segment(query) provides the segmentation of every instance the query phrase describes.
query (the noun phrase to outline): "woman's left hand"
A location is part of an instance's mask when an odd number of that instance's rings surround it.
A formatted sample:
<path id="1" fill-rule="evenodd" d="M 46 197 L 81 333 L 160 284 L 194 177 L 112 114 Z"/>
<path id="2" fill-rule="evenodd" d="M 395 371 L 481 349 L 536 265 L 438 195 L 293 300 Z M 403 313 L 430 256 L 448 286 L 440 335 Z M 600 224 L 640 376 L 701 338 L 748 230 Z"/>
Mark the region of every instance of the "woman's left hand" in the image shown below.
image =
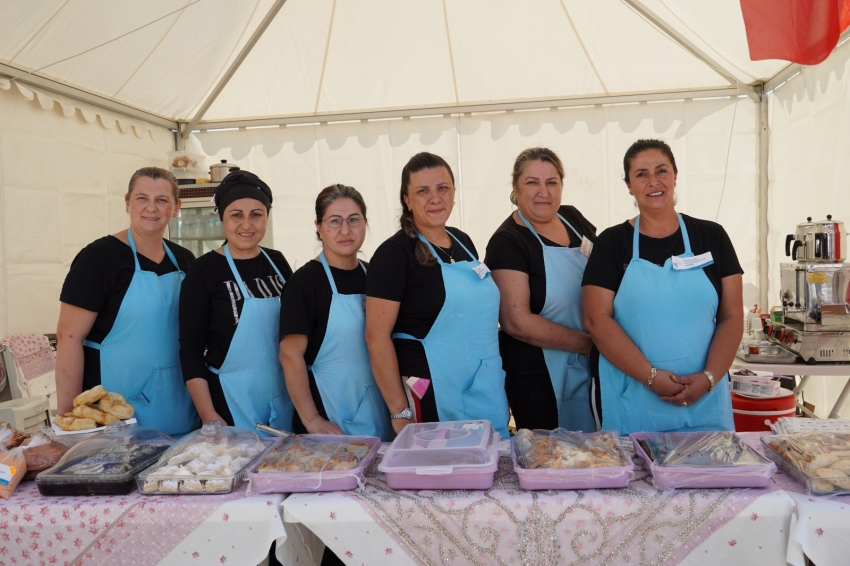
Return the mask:
<path id="1" fill-rule="evenodd" d="M 710 384 L 705 374 L 699 372 L 681 376 L 675 376 L 671 379 L 685 387 L 682 391 L 672 396 L 660 396 L 660 400 L 679 406 L 692 406 L 704 396 L 710 389 Z"/>

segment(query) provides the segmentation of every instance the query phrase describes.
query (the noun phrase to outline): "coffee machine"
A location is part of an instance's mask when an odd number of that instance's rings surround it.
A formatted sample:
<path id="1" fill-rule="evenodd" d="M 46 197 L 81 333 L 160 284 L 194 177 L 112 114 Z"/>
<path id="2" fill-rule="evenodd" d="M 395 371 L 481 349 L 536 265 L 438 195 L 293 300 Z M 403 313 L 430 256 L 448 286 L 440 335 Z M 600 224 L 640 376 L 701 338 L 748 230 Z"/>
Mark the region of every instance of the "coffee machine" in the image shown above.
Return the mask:
<path id="1" fill-rule="evenodd" d="M 786 238 L 786 255 L 791 256 L 795 263 L 784 263 L 780 265 L 780 299 L 783 310 L 783 322 L 765 321 L 764 333 L 768 339 L 795 353 L 810 365 L 819 362 L 850 362 L 850 265 L 846 264 L 846 235 L 843 222 L 833 220 L 831 216 L 827 216 L 827 220 L 816 222 L 808 221 L 798 225 L 796 233 Z"/>

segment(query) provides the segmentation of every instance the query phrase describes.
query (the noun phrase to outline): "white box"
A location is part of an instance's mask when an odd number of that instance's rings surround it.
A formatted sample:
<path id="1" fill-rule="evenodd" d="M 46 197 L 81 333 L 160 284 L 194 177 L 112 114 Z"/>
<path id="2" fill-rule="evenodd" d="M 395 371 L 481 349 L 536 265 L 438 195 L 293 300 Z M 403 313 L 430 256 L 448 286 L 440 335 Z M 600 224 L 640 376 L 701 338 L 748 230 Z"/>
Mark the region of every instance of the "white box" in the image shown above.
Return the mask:
<path id="1" fill-rule="evenodd" d="M 738 379 L 731 379 L 731 387 L 732 391 L 738 393 L 746 395 L 762 397 L 775 397 L 779 395 L 781 387 L 779 381 L 770 381 L 766 383 L 761 380 L 757 381 L 753 381 Z"/>
<path id="2" fill-rule="evenodd" d="M 0 421 L 8 422 L 13 427 L 23 432 L 30 434 L 40 431 L 43 426 L 49 426 L 49 404 L 47 396 L 42 395 L 7 401 L 0 404 Z"/>

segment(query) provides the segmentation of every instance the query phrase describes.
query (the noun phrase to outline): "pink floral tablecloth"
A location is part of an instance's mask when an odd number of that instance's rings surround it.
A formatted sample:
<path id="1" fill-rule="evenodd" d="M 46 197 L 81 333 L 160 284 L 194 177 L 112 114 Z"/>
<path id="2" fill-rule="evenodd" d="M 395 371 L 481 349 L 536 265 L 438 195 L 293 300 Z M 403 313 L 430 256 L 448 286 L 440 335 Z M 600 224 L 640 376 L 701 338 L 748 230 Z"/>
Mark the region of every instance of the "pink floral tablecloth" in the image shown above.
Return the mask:
<path id="1" fill-rule="evenodd" d="M 77 497 L 45 497 L 40 495 L 34 482 L 20 484 L 10 500 L 0 500 L 0 566 L 39 565 L 86 566 L 102 564 L 115 565 L 138 565 L 164 563 L 187 564 L 259 564 L 275 539 L 285 536 L 278 509 L 282 495 L 247 496 L 245 485 L 231 494 L 203 496 L 142 496 L 137 491 L 124 496 Z"/>
<path id="2" fill-rule="evenodd" d="M 330 547 L 347 564 L 491 564 L 506 565 L 609 564 L 745 564 L 784 564 L 792 518 L 793 501 L 774 484 L 767 489 L 687 490 L 659 490 L 652 486 L 646 473 L 638 465 L 635 477 L 625 489 L 570 491 L 525 491 L 520 488 L 509 458 L 502 457 L 492 489 L 485 491 L 396 491 L 387 487 L 381 474 L 373 469 L 365 488 L 346 493 L 294 494 L 284 502 L 285 520 L 302 523 Z"/>

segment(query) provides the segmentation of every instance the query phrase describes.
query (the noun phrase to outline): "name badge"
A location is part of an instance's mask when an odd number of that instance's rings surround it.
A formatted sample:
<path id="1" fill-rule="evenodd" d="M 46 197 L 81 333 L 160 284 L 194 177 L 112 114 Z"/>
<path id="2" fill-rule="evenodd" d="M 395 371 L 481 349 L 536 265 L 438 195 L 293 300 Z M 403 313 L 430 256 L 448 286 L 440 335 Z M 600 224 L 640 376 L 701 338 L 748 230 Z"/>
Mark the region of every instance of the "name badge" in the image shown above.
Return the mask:
<path id="1" fill-rule="evenodd" d="M 681 271 L 704 267 L 713 264 L 713 257 L 710 251 L 696 256 L 682 258 L 677 256 L 672 256 L 672 264 L 674 269 Z"/>
<path id="2" fill-rule="evenodd" d="M 586 236 L 582 236 L 582 241 L 580 247 L 580 252 L 588 259 L 592 251 L 593 246 L 593 242 L 591 242 Z"/>
<path id="3" fill-rule="evenodd" d="M 482 262 L 480 262 L 472 268 L 474 272 L 478 275 L 480 279 L 485 279 L 490 276 L 490 271 L 488 267 Z"/>

